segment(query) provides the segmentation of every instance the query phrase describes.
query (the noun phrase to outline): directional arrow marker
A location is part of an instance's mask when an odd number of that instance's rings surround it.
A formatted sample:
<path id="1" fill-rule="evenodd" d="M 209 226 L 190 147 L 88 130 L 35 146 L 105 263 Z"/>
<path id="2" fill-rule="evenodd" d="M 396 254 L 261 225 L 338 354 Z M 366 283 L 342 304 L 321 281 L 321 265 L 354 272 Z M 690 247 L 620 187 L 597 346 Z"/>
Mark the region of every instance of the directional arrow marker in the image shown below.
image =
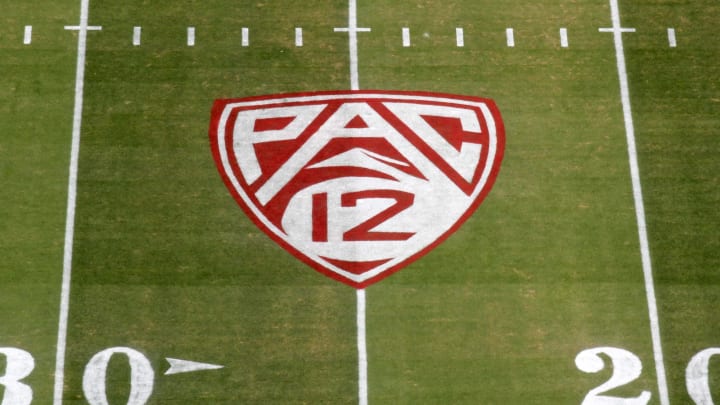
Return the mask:
<path id="1" fill-rule="evenodd" d="M 170 358 L 165 358 L 170 366 L 170 368 L 163 375 L 168 375 L 184 373 L 207 370 L 212 370 L 224 368 L 224 366 L 211 364 L 178 359 Z"/>

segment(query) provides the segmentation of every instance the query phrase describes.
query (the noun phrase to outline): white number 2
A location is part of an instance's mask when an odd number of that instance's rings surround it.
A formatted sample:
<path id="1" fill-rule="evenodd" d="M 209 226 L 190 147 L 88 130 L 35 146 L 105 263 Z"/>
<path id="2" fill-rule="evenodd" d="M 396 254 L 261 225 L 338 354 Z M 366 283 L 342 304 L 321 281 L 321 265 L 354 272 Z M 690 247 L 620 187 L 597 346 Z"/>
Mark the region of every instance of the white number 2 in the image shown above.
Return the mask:
<path id="1" fill-rule="evenodd" d="M 605 368 L 605 361 L 599 354 L 606 354 L 612 362 L 612 377 L 603 384 L 589 391 L 581 405 L 644 405 L 648 403 L 651 396 L 651 392 L 643 391 L 638 397 L 627 398 L 604 395 L 601 394 L 613 389 L 627 384 L 635 380 L 642 374 L 642 363 L 636 355 L 626 350 L 612 347 L 601 347 L 584 350 L 576 356 L 575 361 L 577 368 L 586 373 L 597 373 Z"/>
<path id="2" fill-rule="evenodd" d="M 5 392 L 0 405 L 29 405 L 33 397 L 33 390 L 27 385 L 20 382 L 24 378 L 28 377 L 35 367 L 35 363 L 31 354 L 23 350 L 14 348 L 0 348 L 0 355 L 4 355 L 6 359 L 6 366 L 5 373 L 0 378 L 0 386 L 5 386 Z"/>

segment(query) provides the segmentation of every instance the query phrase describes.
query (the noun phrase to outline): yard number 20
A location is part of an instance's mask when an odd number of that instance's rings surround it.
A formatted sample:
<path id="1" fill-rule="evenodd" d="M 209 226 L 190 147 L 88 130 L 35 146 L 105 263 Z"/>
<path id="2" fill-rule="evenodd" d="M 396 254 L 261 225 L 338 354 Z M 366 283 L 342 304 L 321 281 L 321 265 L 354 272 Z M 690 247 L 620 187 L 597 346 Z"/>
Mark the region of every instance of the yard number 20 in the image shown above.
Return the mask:
<path id="1" fill-rule="evenodd" d="M 642 363 L 636 355 L 626 350 L 612 347 L 599 347 L 581 351 L 576 357 L 575 362 L 579 370 L 588 373 L 597 373 L 605 368 L 605 363 L 600 354 L 606 355 L 610 360 L 613 370 L 610 379 L 603 384 L 588 392 L 581 405 L 645 405 L 649 402 L 651 395 L 649 391 L 644 391 L 636 397 L 628 398 L 603 395 L 607 391 L 626 385 L 640 377 L 642 370 Z M 720 348 L 709 348 L 698 353 L 692 358 L 686 369 L 686 384 L 688 393 L 696 405 L 714 405 L 709 385 L 709 361 L 712 356 L 720 354 Z"/>

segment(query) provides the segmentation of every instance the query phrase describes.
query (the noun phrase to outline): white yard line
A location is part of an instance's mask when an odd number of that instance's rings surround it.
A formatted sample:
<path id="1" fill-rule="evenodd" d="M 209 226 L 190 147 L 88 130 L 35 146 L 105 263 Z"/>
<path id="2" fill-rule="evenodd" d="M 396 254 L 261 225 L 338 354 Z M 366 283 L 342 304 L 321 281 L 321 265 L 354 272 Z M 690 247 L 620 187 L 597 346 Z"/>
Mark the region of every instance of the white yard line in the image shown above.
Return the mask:
<path id="1" fill-rule="evenodd" d="M 27 25 L 24 29 L 24 33 L 23 44 L 27 45 L 31 44 L 32 40 L 32 27 L 31 25 Z"/>
<path id="2" fill-rule="evenodd" d="M 357 5 L 356 0 L 349 0 L 348 23 L 348 27 L 344 28 L 335 28 L 334 32 L 347 32 L 349 37 L 350 63 L 350 70 L 351 90 L 359 90 L 358 65 L 357 32 L 371 32 L 370 28 L 357 28 Z"/>
<path id="3" fill-rule="evenodd" d="M 410 29 L 407 27 L 403 27 L 402 30 L 402 46 L 405 47 L 410 47 L 411 45 Z"/>
<path id="4" fill-rule="evenodd" d="M 302 47 L 303 45 L 303 29 L 299 27 L 295 27 L 295 46 L 298 47 Z"/>
<path id="5" fill-rule="evenodd" d="M 132 39 L 133 46 L 140 46 L 141 44 L 141 34 L 142 28 L 139 26 L 135 26 L 133 29 L 133 41 Z"/>
<path id="6" fill-rule="evenodd" d="M 675 29 L 673 28 L 668 28 L 667 30 L 669 47 L 675 48 L 677 45 Z"/>
<path id="7" fill-rule="evenodd" d="M 459 47 L 464 47 L 464 32 L 463 28 L 458 28 L 460 27 L 456 28 L 456 46 Z"/>
<path id="8" fill-rule="evenodd" d="M 187 30 L 187 47 L 191 47 L 195 46 L 195 27 L 188 27 Z"/>
<path id="9" fill-rule="evenodd" d="M 359 405 L 368 405 L 368 399 L 367 364 L 368 366 L 366 339 L 366 319 L 365 315 L 366 305 L 366 297 L 364 288 L 357 290 L 357 337 L 358 359 L 358 395 Z"/>
<path id="10" fill-rule="evenodd" d="M 61 405 L 64 383 L 64 368 L 66 347 L 71 279 L 77 185 L 78 166 L 82 117 L 87 34 L 88 30 L 100 30 L 102 27 L 88 26 L 89 0 L 81 0 L 80 15 L 80 21 L 78 26 L 66 26 L 65 29 L 78 31 L 78 43 L 73 121 L 68 183 L 66 221 L 63 258 L 63 272 L 61 290 L 61 297 L 59 315 L 54 388 L 54 405 Z"/>
<path id="11" fill-rule="evenodd" d="M 560 28 L 560 32 L 559 30 L 560 35 L 560 39 L 561 47 L 563 48 L 567 48 L 569 45 L 568 39 L 567 30 L 566 28 Z"/>
<path id="12" fill-rule="evenodd" d="M 357 289 L 357 309 L 356 313 L 357 329 L 358 373 L 358 401 L 359 405 L 368 405 L 368 365 L 366 339 L 366 297 L 364 289 Z M 350 76 L 351 90 L 359 90 L 358 55 L 357 32 L 369 32 L 371 28 L 358 28 L 357 23 L 357 4 L 356 0 L 349 0 L 348 4 L 348 26 L 345 28 L 335 28 L 334 32 L 348 32 L 349 41 Z"/>
<path id="13" fill-rule="evenodd" d="M 513 28 L 507 28 L 506 31 L 506 38 L 507 46 L 510 47 L 514 47 L 515 45 L 514 32 Z"/>
<path id="14" fill-rule="evenodd" d="M 241 32 L 241 47 L 245 47 L 249 46 L 249 28 L 245 27 L 242 27 Z"/>
<path id="15" fill-rule="evenodd" d="M 625 59 L 622 36 L 623 32 L 635 32 L 633 28 L 621 28 L 618 0 L 610 0 L 613 27 L 609 29 L 601 29 L 602 32 L 612 32 L 614 36 L 614 41 L 616 52 L 617 65 L 628 149 L 628 155 L 632 184 L 634 201 L 644 277 L 654 356 L 657 378 L 659 397 L 661 405 L 670 405 L 662 349 L 659 323 L 650 252 L 647 234 L 646 221 L 637 154 Z"/>

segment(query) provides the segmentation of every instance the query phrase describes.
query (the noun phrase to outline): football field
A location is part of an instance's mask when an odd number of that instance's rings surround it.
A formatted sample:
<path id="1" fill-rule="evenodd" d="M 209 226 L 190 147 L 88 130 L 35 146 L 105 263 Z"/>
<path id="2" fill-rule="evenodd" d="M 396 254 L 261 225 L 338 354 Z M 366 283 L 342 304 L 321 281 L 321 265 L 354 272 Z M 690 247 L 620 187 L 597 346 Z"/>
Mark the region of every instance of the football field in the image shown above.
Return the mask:
<path id="1" fill-rule="evenodd" d="M 507 0 L 272 0 L 208 1 L 0 0 L 0 405 L 54 404 L 538 404 L 619 405 L 720 404 L 720 5 L 717 0 Z M 366 284 L 348 283 L 310 263 L 312 255 L 271 233 L 234 192 L 210 143 L 218 125 L 211 116 L 216 100 L 295 94 L 360 94 L 442 94 L 493 100 L 502 119 L 496 126 L 505 137 L 499 172 L 474 213 L 391 275 Z M 325 233 L 313 233 L 313 243 L 334 232 L 326 194 L 313 194 L 311 222 L 325 209 Z M 425 223 L 454 204 L 448 200 L 411 219 L 413 224 Z M 386 220 L 364 234 L 391 238 Z M 398 168 L 406 163 L 385 156 L 380 159 Z"/>

